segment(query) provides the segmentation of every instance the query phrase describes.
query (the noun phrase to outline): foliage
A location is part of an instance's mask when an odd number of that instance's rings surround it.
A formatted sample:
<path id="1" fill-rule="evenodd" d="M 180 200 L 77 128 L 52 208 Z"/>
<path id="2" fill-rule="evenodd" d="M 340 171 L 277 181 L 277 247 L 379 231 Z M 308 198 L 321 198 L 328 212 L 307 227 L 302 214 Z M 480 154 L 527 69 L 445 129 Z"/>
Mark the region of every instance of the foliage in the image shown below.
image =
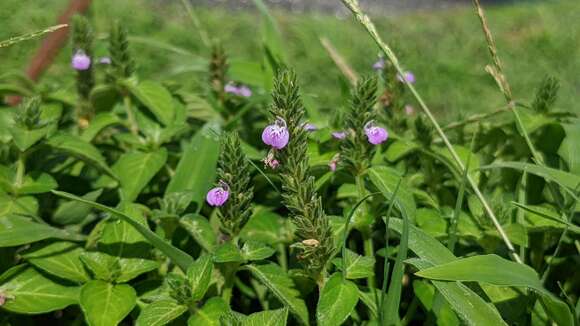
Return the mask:
<path id="1" fill-rule="evenodd" d="M 181 83 L 179 78 L 144 78 L 142 57 L 133 50 L 133 38 L 122 20 L 112 25 L 107 38 L 92 38 L 93 19 L 76 17 L 71 43 L 94 59 L 90 71 L 65 70 L 70 80 L 76 79 L 76 88 L 43 88 L 20 76 L 0 85 L 0 94 L 22 96 L 21 105 L 0 107 L 0 325 L 46 323 L 102 325 L 351 325 L 464 324 L 575 325 L 580 306 L 577 264 L 580 247 L 580 205 L 579 142 L 580 118 L 574 108 L 557 109 L 559 84 L 554 76 L 541 80 L 536 92 L 509 102 L 509 112 L 473 116 L 441 129 L 422 102 L 423 113 L 404 112 L 409 95 L 421 100 L 416 89 L 399 78 L 401 65 L 387 46 L 380 46 L 392 59 L 352 87 L 349 100 L 331 113 L 308 99 L 314 90 L 300 82 L 276 21 L 262 1 L 255 1 L 262 16 L 261 58 L 241 65 L 225 44 L 213 40 L 199 55 L 207 66 L 193 83 Z M 282 120 L 290 142 L 272 149 L 260 139 L 263 130 Z M 367 129 L 370 122 L 389 131 L 388 139 L 380 144 L 370 143 Z M 107 49 L 111 63 L 97 61 L 97 49 Z M 369 30 L 355 0 L 345 0 Z M 496 62 L 495 78 L 507 85 Z M 345 130 L 344 138 L 331 135 Z"/>

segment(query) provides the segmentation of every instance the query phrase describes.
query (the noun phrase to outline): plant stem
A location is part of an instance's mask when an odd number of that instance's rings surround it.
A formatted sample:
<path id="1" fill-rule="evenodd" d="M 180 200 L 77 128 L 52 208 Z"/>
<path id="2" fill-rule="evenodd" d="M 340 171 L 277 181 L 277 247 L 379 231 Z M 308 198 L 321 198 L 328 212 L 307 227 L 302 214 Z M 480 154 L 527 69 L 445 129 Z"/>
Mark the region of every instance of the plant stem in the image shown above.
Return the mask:
<path id="1" fill-rule="evenodd" d="M 123 98 L 124 104 L 126 111 L 128 120 L 130 125 L 130 129 L 133 135 L 138 135 L 138 124 L 137 124 L 135 116 L 132 110 L 131 101 L 131 99 L 129 95 L 125 95 Z"/>
<path id="2" fill-rule="evenodd" d="M 352 11 L 356 18 L 365 28 L 379 47 L 386 55 L 396 69 L 399 74 L 404 75 L 404 72 L 396 56 L 389 46 L 383 42 L 370 18 L 362 12 L 357 0 L 342 0 L 345 5 Z M 463 163 L 447 137 L 430 110 L 412 84 L 405 79 L 403 81 L 419 104 L 422 110 L 431 122 L 446 146 L 454 160 L 462 172 L 466 171 Z M 471 176 L 467 175 L 467 180 L 478 198 L 484 207 L 484 209 L 491 220 L 509 251 L 511 256 L 516 262 L 521 263 L 521 259 L 516 252 L 514 247 L 490 206 Z"/>
<path id="3" fill-rule="evenodd" d="M 364 198 L 368 195 L 364 184 L 364 176 L 360 173 L 355 177 L 355 181 L 358 192 L 359 197 L 359 201 L 363 199 L 363 202 L 360 206 L 360 213 L 363 217 L 364 221 L 368 216 L 369 212 L 368 205 L 364 202 Z M 364 245 L 364 250 L 365 256 L 374 257 L 374 248 L 372 238 L 372 229 L 371 225 L 367 225 L 365 224 L 362 233 Z M 375 279 L 374 275 L 370 275 L 372 276 L 367 277 L 367 285 L 370 289 L 375 287 Z M 344 265 L 343 268 L 347 268 Z M 344 231 L 347 232 L 347 230 Z"/>
<path id="4" fill-rule="evenodd" d="M 448 124 L 441 129 L 444 131 L 464 126 L 470 124 L 479 122 L 495 116 L 505 112 L 507 112 L 511 109 L 510 106 L 505 106 L 503 107 L 488 113 L 472 115 L 464 120 Z"/>
<path id="5" fill-rule="evenodd" d="M 285 245 L 282 243 L 281 242 L 278 246 L 278 250 L 279 254 L 278 255 L 278 259 L 279 263 L 283 270 L 287 271 L 288 269 L 287 258 L 287 254 Z"/>
<path id="6" fill-rule="evenodd" d="M 26 152 L 20 152 L 19 157 L 17 163 L 17 167 L 15 179 L 15 184 L 18 189 L 22 186 L 23 180 L 25 174 L 26 156 Z"/>

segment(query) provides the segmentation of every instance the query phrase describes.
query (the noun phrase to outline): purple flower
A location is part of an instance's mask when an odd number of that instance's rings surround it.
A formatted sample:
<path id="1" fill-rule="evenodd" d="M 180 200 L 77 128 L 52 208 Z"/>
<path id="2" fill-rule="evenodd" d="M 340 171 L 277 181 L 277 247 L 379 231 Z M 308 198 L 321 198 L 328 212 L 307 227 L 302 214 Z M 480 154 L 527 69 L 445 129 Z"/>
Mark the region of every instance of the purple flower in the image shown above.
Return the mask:
<path id="1" fill-rule="evenodd" d="M 383 70 L 385 67 L 385 61 L 383 57 L 380 57 L 379 60 L 372 65 L 372 68 L 377 71 Z"/>
<path id="2" fill-rule="evenodd" d="M 264 143 L 271 146 L 276 149 L 281 149 L 285 147 L 288 143 L 289 139 L 289 134 L 285 120 L 278 116 L 274 124 L 268 125 L 263 131 L 262 135 L 262 139 Z"/>
<path id="3" fill-rule="evenodd" d="M 86 55 L 84 51 L 80 50 L 77 50 L 73 56 L 71 62 L 72 68 L 79 71 L 83 71 L 89 69 L 91 64 L 91 58 L 87 55 Z"/>
<path id="4" fill-rule="evenodd" d="M 409 116 L 414 114 L 415 110 L 414 110 L 413 106 L 409 105 L 405 105 L 404 109 L 406 114 L 407 115 Z"/>
<path id="5" fill-rule="evenodd" d="M 249 97 L 253 94 L 250 88 L 244 85 L 238 86 L 231 82 L 230 82 L 224 86 L 224 91 L 227 93 L 243 97 Z"/>
<path id="6" fill-rule="evenodd" d="M 221 181 L 220 180 L 218 187 L 213 188 L 209 190 L 206 196 L 206 200 L 209 205 L 212 206 L 221 206 L 228 200 L 229 196 L 229 187 L 225 182 Z"/>
<path id="7" fill-rule="evenodd" d="M 400 82 L 404 82 L 405 81 L 411 84 L 414 84 L 415 82 L 415 77 L 413 73 L 409 71 L 407 71 L 403 73 L 403 77 L 401 74 L 397 74 L 397 78 Z M 403 78 L 404 75 L 404 80 Z"/>
<path id="8" fill-rule="evenodd" d="M 387 130 L 374 124 L 374 121 L 370 121 L 365 125 L 364 130 L 370 144 L 377 145 L 382 143 L 388 139 L 388 134 Z"/>
<path id="9" fill-rule="evenodd" d="M 108 65 L 112 63 L 112 61 L 110 57 L 108 57 L 104 56 L 106 57 L 101 57 L 98 62 L 101 64 Z"/>
<path id="10" fill-rule="evenodd" d="M 238 92 L 239 90 L 238 95 L 244 97 L 250 97 L 252 95 L 252 91 L 247 86 L 243 85 L 239 87 Z"/>
<path id="11" fill-rule="evenodd" d="M 345 139 L 347 135 L 346 131 L 334 131 L 336 132 L 332 132 L 332 136 L 336 139 L 341 140 Z"/>
<path id="12" fill-rule="evenodd" d="M 304 129 L 305 130 L 310 132 L 315 131 L 318 129 L 314 124 L 309 123 L 305 123 L 303 127 Z"/>

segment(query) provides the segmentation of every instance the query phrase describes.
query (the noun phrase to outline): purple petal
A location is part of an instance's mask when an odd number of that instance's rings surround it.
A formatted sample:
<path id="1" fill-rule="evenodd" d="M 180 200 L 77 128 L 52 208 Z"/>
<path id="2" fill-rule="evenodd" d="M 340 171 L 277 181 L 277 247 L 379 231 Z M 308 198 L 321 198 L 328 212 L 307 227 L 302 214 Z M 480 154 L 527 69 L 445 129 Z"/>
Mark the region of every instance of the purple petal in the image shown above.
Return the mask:
<path id="1" fill-rule="evenodd" d="M 345 139 L 347 134 L 346 133 L 345 131 L 335 131 L 337 132 L 332 132 L 332 136 L 336 139 L 341 140 Z"/>
<path id="2" fill-rule="evenodd" d="M 365 133 L 367 136 L 369 143 L 374 144 L 372 145 L 377 145 L 382 143 L 388 139 L 388 134 L 387 130 L 381 127 L 375 126 L 371 126 L 367 128 L 365 128 Z"/>
<path id="3" fill-rule="evenodd" d="M 212 189 L 207 193 L 206 198 L 207 203 L 211 206 L 221 206 L 228 200 L 229 196 L 229 192 L 221 187 L 216 187 Z"/>
<path id="4" fill-rule="evenodd" d="M 264 130 L 262 134 L 262 139 L 264 143 L 273 147 L 273 148 L 280 149 L 284 148 L 288 144 L 289 138 L 289 133 L 286 127 L 275 124 L 271 125 L 268 125 Z"/>
<path id="5" fill-rule="evenodd" d="M 71 61 L 71 65 L 75 70 L 82 71 L 87 70 L 90 68 L 91 64 L 91 58 L 88 56 L 82 51 L 77 51 L 73 56 Z"/>
<path id="6" fill-rule="evenodd" d="M 238 90 L 238 95 L 242 96 L 243 97 L 250 97 L 252 95 L 252 91 L 246 86 L 240 86 Z"/>
<path id="7" fill-rule="evenodd" d="M 304 126 L 304 130 L 309 131 L 309 132 L 316 131 L 318 129 L 315 125 L 310 123 L 306 123 Z"/>
<path id="8" fill-rule="evenodd" d="M 378 61 L 373 64 L 372 68 L 377 71 L 382 70 L 385 68 L 385 62 L 384 58 L 380 57 Z"/>

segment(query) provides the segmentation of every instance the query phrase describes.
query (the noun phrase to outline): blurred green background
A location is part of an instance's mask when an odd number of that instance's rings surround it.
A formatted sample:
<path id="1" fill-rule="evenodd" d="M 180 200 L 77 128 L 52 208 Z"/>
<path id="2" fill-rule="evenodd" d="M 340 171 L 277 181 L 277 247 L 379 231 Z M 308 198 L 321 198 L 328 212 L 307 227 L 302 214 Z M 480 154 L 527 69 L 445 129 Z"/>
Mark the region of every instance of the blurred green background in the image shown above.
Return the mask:
<path id="1" fill-rule="evenodd" d="M 383 38 L 394 45 L 405 68 L 414 72 L 417 79 L 417 87 L 433 110 L 444 120 L 454 120 L 463 115 L 493 110 L 503 105 L 504 99 L 484 69 L 490 59 L 478 20 L 471 6 L 459 6 L 452 9 L 429 11 L 408 11 L 387 17 L 375 16 L 374 20 Z M 500 55 L 504 62 L 506 73 L 516 98 L 523 101 L 531 101 L 537 85 L 546 74 L 560 78 L 561 90 L 557 107 L 578 112 L 580 108 L 577 100 L 580 89 L 580 0 L 559 0 L 486 7 L 491 28 L 495 35 Z M 200 70 L 209 56 L 209 51 L 200 40 L 198 33 L 178 0 L 94 0 L 90 13 L 97 35 L 97 54 L 106 55 L 106 37 L 112 20 L 117 19 L 126 24 L 133 39 L 131 47 L 138 65 L 138 75 L 143 78 L 153 77 L 163 80 L 174 80 L 186 84 L 205 78 Z M 359 74 L 372 73 L 371 65 L 377 60 L 378 49 L 363 30 L 351 17 L 341 18 L 331 14 L 317 13 L 296 13 L 272 10 L 280 26 L 290 64 L 298 71 L 304 93 L 310 96 L 317 105 L 329 108 L 347 105 L 341 73 L 321 45 L 318 37 L 327 37 Z M 229 10 L 219 8 L 195 7 L 196 12 L 211 37 L 220 39 L 232 61 L 261 61 L 260 14 L 254 10 Z M 0 5 L 0 40 L 53 25 L 68 4 L 68 0 L 1 0 Z M 15 70 L 23 70 L 42 40 L 33 40 L 0 50 L 0 74 Z M 70 47 L 61 52 L 56 64 L 51 67 L 42 81 L 54 87 L 73 87 L 74 75 L 69 68 Z"/>

